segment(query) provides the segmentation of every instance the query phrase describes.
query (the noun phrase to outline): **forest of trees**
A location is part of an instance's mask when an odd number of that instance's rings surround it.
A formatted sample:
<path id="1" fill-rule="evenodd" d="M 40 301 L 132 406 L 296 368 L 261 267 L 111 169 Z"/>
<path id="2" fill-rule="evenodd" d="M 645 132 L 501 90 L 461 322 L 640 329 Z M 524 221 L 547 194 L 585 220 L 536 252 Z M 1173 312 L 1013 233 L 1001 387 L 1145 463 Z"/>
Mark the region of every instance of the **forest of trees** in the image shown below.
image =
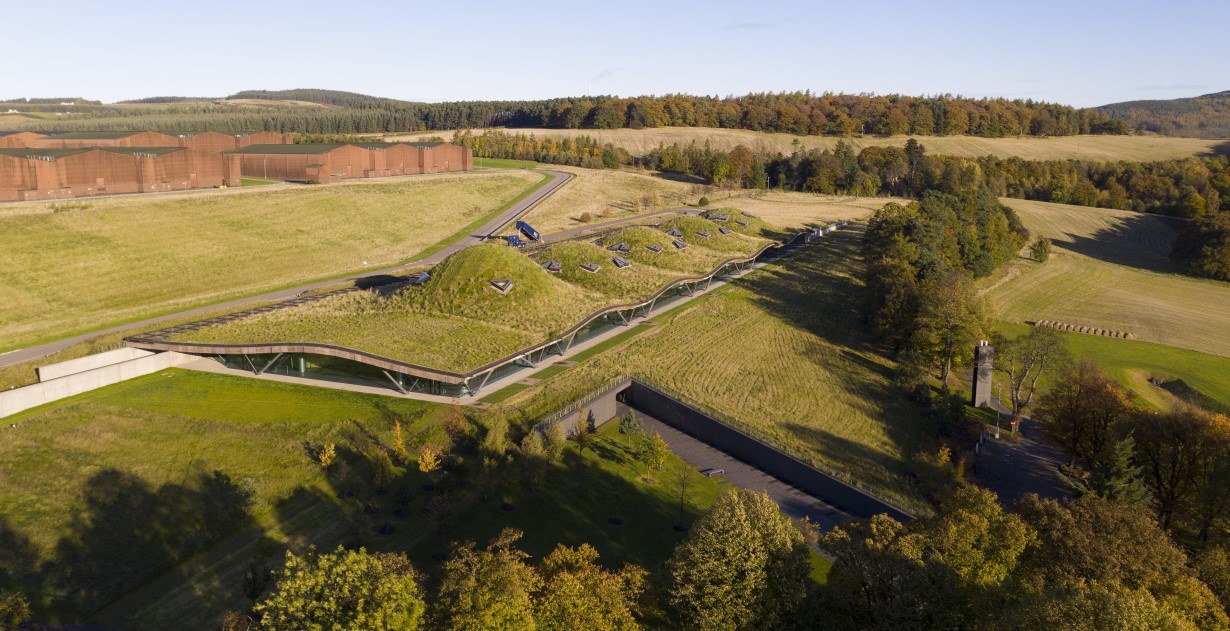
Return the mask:
<path id="1" fill-rule="evenodd" d="M 1172 244 L 1171 259 L 1180 265 L 1188 274 L 1230 282 L 1230 209 L 1219 212 L 1211 212 L 1185 225 L 1177 234 Z"/>
<path id="2" fill-rule="evenodd" d="M 416 103 L 343 92 L 305 89 L 300 90 L 240 92 L 227 98 L 309 101 L 331 106 L 326 108 L 262 108 L 180 102 L 176 96 L 142 100 L 143 106 L 101 105 L 75 107 L 73 117 L 25 124 L 30 130 L 144 130 L 175 131 L 198 130 L 275 131 L 289 133 L 382 133 L 491 127 L 496 126 L 589 129 L 646 128 L 669 126 L 714 127 L 811 135 L 965 135 L 989 137 L 1127 133 L 1125 125 L 1098 111 L 1029 100 L 973 99 L 947 95 L 926 97 L 816 94 L 808 92 L 759 93 L 736 97 L 674 95 L 622 98 L 605 96 L 561 98 L 531 101 L 484 101 Z"/>
<path id="3" fill-rule="evenodd" d="M 1214 138 L 1230 138 L 1230 90 L 1192 98 L 1164 100 L 1147 100 L 1123 102 L 1101 106 L 1096 109 L 1124 122 L 1128 129 L 1171 136 Z"/>

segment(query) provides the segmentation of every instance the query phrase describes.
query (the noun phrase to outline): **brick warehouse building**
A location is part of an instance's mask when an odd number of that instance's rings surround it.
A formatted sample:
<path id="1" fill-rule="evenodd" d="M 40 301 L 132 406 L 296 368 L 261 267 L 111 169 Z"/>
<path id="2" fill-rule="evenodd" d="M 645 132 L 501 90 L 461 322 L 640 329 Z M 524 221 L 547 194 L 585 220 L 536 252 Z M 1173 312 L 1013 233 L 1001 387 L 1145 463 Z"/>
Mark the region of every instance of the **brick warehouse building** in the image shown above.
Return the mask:
<path id="1" fill-rule="evenodd" d="M 70 149 L 0 148 L 0 201 L 13 201 L 59 199 L 108 194 L 156 192 L 217 187 L 224 184 L 223 161 L 218 154 L 185 147 L 107 147 Z"/>
<path id="2" fill-rule="evenodd" d="M 46 137 L 46 134 L 26 131 L 0 131 L 0 148 L 19 148 L 36 146 L 35 142 L 39 139 Z"/>
<path id="3" fill-rule="evenodd" d="M 443 143 L 361 143 L 349 144 L 252 145 L 223 154 L 227 162 L 226 173 L 231 174 L 237 171 L 245 176 L 292 181 L 331 183 L 346 179 L 463 171 L 472 170 L 472 152 L 464 147 Z"/>

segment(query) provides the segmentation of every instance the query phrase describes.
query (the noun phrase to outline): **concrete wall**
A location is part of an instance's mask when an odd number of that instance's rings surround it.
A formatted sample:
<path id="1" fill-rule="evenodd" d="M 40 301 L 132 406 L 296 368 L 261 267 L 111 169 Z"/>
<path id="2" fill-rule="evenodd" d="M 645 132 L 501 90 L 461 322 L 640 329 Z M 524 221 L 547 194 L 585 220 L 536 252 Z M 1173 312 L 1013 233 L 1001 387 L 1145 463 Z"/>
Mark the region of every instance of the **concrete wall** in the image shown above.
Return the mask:
<path id="1" fill-rule="evenodd" d="M 633 380 L 622 395 L 626 404 L 655 418 L 816 497 L 825 501 L 855 518 L 868 518 L 883 512 L 900 521 L 910 521 L 914 517 L 904 511 L 824 473 L 778 450 L 644 384 Z"/>
<path id="2" fill-rule="evenodd" d="M 77 373 L 0 393 L 0 418 L 4 417 L 48 403 L 183 364 L 197 359 L 197 357 L 173 352 L 166 352 L 121 362 Z"/>
<path id="3" fill-rule="evenodd" d="M 558 419 L 541 423 L 537 428 L 544 429 L 546 425 L 554 423 L 561 423 L 565 429 L 567 436 L 571 437 L 578 434 L 580 415 L 583 411 L 586 415 L 586 420 L 595 428 L 601 426 L 615 417 L 617 413 L 618 396 L 633 382 L 629 379 L 622 382 L 599 394 L 573 404 L 572 409 Z"/>
<path id="4" fill-rule="evenodd" d="M 129 347 L 123 347 L 118 349 L 36 368 L 40 383 L 63 377 L 136 359 L 153 355 L 153 352 Z"/>

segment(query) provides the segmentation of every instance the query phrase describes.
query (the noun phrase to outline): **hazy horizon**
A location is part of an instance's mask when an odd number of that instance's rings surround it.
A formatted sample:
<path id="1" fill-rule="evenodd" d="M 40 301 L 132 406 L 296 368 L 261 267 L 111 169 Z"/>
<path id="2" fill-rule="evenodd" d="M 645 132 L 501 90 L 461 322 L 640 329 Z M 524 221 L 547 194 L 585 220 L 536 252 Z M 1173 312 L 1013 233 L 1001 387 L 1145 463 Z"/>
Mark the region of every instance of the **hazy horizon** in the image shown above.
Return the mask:
<path id="1" fill-rule="evenodd" d="M 824 2 L 762 2 L 751 12 L 745 3 L 722 2 L 667 4 L 636 0 L 613 6 L 579 6 L 555 1 L 524 6 L 475 2 L 449 7 L 383 2 L 349 6 L 343 11 L 318 0 L 290 3 L 243 3 L 221 0 L 206 6 L 135 1 L 116 7 L 70 0 L 57 8 L 58 21 L 26 3 L 9 8 L 11 23 L 34 25 L 8 33 L 9 49 L 31 53 L 8 68 L 1 98 L 80 97 L 110 102 L 159 96 L 223 97 L 243 90 L 309 88 L 333 89 L 412 101 L 527 100 L 597 94 L 628 96 L 675 93 L 718 96 L 787 91 L 1024 98 L 1085 107 L 1132 100 L 1190 97 L 1230 89 L 1230 69 L 1220 62 L 1219 42 L 1192 25 L 1230 22 L 1230 4 L 1207 0 L 1172 3 L 1163 9 L 1144 1 L 1064 3 L 1048 0 L 1019 9 L 963 0 L 938 6 L 892 1 L 851 6 Z"/>

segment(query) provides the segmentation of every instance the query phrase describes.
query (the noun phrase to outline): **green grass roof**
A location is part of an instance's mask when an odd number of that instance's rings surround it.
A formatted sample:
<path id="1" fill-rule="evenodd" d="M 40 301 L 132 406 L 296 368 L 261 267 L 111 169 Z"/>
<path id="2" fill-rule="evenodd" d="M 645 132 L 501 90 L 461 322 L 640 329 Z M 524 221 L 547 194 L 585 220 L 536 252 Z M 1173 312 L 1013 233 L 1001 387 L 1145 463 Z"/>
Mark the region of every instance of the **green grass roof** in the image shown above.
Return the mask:
<path id="1" fill-rule="evenodd" d="M 159 157 L 163 155 L 184 150 L 186 148 L 180 147 L 102 147 L 101 150 L 110 152 L 143 157 Z"/>
<path id="2" fill-rule="evenodd" d="M 83 131 L 79 132 L 72 132 L 54 133 L 52 137 L 62 139 L 80 139 L 84 140 L 99 139 L 117 139 L 124 138 L 143 132 L 131 131 Z M 154 132 L 158 134 L 163 132 Z"/>
<path id="3" fill-rule="evenodd" d="M 0 155 L 9 156 L 19 158 L 31 158 L 49 160 L 53 160 L 91 150 L 93 149 L 50 149 L 28 148 L 0 148 Z"/>
<path id="4" fill-rule="evenodd" d="M 323 143 L 321 144 L 259 144 L 247 146 L 227 153 L 248 154 L 323 154 L 343 146 L 347 144 Z"/>

